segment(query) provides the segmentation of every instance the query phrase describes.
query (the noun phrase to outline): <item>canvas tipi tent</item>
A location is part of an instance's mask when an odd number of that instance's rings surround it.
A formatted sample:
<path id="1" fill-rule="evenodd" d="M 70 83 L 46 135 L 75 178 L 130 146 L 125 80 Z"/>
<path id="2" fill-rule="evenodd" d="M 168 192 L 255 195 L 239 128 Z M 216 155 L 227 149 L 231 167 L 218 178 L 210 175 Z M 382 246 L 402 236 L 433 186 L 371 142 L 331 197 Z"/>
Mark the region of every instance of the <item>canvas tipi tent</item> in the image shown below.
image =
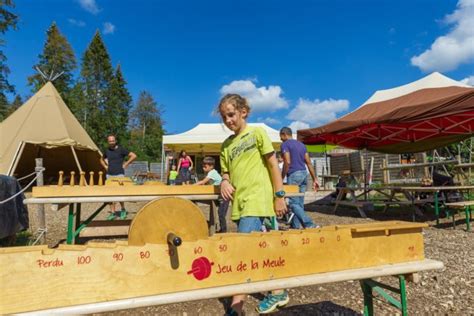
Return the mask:
<path id="1" fill-rule="evenodd" d="M 67 174 L 71 171 L 77 172 L 82 171 L 98 171 L 102 169 L 99 162 L 101 154 L 98 148 L 68 108 L 51 82 L 48 82 L 33 96 L 23 105 L 0 124 L 0 174 L 12 175 L 21 177 L 35 171 L 35 158 L 43 158 L 43 165 L 45 169 L 44 178 L 46 182 L 51 181 L 57 177 L 60 170 Z"/>

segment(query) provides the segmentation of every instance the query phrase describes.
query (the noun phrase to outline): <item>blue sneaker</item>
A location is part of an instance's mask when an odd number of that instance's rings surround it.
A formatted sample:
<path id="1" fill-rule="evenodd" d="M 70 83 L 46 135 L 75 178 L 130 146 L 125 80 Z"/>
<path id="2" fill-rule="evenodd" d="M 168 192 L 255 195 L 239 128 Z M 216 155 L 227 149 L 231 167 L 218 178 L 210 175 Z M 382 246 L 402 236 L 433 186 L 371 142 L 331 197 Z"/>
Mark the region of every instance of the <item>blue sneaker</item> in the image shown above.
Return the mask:
<path id="1" fill-rule="evenodd" d="M 282 307 L 289 303 L 289 296 L 287 291 L 285 290 L 283 293 L 279 294 L 269 294 L 262 300 L 257 308 L 257 312 L 261 314 L 266 314 L 274 312 L 278 307 Z"/>

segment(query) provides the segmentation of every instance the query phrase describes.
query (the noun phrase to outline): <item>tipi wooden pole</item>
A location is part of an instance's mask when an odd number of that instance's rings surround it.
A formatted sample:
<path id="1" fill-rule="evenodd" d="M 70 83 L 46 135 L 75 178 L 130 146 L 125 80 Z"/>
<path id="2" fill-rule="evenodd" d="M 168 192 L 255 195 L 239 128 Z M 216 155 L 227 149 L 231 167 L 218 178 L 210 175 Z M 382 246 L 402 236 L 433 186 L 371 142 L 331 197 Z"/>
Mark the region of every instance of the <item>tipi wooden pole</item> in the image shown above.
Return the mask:
<path id="1" fill-rule="evenodd" d="M 38 213 L 37 211 L 39 230 L 43 232 L 44 232 L 41 236 L 40 242 L 44 244 L 45 243 L 46 231 L 46 223 L 45 216 L 44 205 L 40 204 L 36 207 L 38 207 Z M 36 184 L 38 186 L 43 186 L 44 184 L 43 171 L 44 170 L 43 165 L 43 159 L 41 158 L 36 158 L 35 161 L 35 171 L 37 175 Z"/>

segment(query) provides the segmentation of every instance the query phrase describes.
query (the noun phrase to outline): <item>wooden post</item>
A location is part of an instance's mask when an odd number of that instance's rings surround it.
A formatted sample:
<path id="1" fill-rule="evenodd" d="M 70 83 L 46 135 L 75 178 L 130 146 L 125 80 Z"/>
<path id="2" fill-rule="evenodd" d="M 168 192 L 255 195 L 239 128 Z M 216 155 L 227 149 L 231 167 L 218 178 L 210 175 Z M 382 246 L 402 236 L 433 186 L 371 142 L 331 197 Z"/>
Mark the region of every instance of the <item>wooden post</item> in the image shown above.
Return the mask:
<path id="1" fill-rule="evenodd" d="M 64 172 L 65 171 L 59 171 L 59 173 L 58 186 L 63 186 L 63 182 L 64 176 L 63 178 Z"/>
<path id="2" fill-rule="evenodd" d="M 425 178 L 429 178 L 430 177 L 429 168 L 428 166 L 424 168 L 424 176 Z M 423 163 L 427 163 L 427 156 L 426 152 L 423 152 L 422 155 Z"/>
<path id="3" fill-rule="evenodd" d="M 79 186 L 86 186 L 85 172 L 83 171 L 80 172 Z"/>
<path id="4" fill-rule="evenodd" d="M 45 232 L 41 236 L 40 242 L 44 244 L 46 239 L 46 224 L 44 206 L 43 204 L 38 204 L 38 216 L 38 222 L 39 230 L 41 230 Z M 43 186 L 44 184 L 43 169 L 43 159 L 41 158 L 36 158 L 35 161 L 35 171 L 37 176 L 36 183 L 37 186 Z"/>
<path id="5" fill-rule="evenodd" d="M 75 171 L 71 171 L 70 174 L 70 186 L 74 186 L 75 184 Z"/>
<path id="6" fill-rule="evenodd" d="M 94 186 L 94 173 L 95 172 L 91 171 L 89 173 L 90 176 L 89 181 L 89 186 Z"/>
<path id="7" fill-rule="evenodd" d="M 103 178 L 103 171 L 99 171 L 99 175 L 98 184 L 99 186 L 103 186 L 104 185 Z"/>

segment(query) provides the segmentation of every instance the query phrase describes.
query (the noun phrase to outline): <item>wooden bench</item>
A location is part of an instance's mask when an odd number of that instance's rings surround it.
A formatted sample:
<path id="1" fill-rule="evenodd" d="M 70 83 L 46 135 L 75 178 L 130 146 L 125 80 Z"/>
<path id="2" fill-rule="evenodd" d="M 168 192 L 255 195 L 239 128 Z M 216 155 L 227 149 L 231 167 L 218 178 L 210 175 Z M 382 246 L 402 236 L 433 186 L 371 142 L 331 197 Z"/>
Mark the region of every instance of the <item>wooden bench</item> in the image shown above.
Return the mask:
<path id="1" fill-rule="evenodd" d="M 472 219 L 472 213 L 471 206 L 473 206 L 474 205 L 474 201 L 463 201 L 459 202 L 445 203 L 446 208 L 450 209 L 450 208 L 455 210 L 458 211 L 464 209 L 465 215 L 466 226 L 466 230 L 469 231 L 471 230 L 470 223 Z M 452 216 L 453 224 L 453 228 L 455 228 L 455 214 L 453 211 Z"/>

